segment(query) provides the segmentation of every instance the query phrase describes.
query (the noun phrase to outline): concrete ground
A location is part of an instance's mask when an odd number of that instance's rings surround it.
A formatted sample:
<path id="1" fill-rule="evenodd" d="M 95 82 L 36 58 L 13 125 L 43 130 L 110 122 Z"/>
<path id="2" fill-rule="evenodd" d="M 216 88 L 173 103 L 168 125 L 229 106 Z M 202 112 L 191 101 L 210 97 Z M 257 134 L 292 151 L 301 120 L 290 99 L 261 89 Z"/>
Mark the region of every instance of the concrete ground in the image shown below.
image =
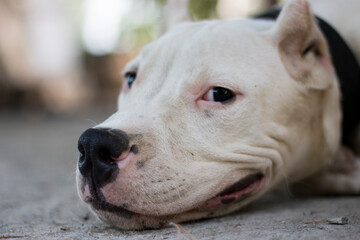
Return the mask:
<path id="1" fill-rule="evenodd" d="M 75 170 L 77 155 L 76 145 L 78 136 L 87 128 L 105 119 L 106 113 L 99 114 L 70 117 L 57 117 L 31 116 L 12 114 L 0 114 L 0 239 L 180 239 L 335 239 L 360 239 L 360 197 L 317 197 L 305 198 L 293 197 L 284 192 L 273 193 L 240 211 L 225 217 L 181 224 L 192 236 L 190 237 L 183 232 L 179 236 L 175 227 L 169 227 L 158 230 L 134 231 L 123 231 L 107 226 L 95 218 L 78 198 L 75 187 Z M 327 219 L 343 216 L 349 220 L 348 224 L 342 225 L 328 224 Z"/>

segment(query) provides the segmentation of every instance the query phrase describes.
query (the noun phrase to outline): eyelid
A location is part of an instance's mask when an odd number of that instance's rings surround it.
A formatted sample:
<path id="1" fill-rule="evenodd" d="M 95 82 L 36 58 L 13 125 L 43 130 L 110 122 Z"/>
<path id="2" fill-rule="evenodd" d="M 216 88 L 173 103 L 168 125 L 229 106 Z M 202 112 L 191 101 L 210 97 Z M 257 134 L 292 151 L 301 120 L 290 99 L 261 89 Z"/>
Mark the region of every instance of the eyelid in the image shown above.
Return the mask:
<path id="1" fill-rule="evenodd" d="M 127 76 L 128 78 L 128 75 L 136 74 L 135 75 L 138 73 L 135 71 L 128 71 L 126 72 L 125 72 L 123 76 L 126 78 Z"/>
<path id="2" fill-rule="evenodd" d="M 126 66 L 125 68 L 121 73 L 121 74 L 124 78 L 126 75 L 126 74 L 131 73 L 137 73 L 138 69 L 138 68 L 137 64 L 136 66 L 132 66 L 130 67 Z"/>
<path id="3" fill-rule="evenodd" d="M 138 70 L 129 70 L 131 69 L 124 71 L 121 72 L 122 77 L 127 78 L 125 77 L 129 74 L 134 74 L 135 73 L 136 75 L 137 71 Z"/>

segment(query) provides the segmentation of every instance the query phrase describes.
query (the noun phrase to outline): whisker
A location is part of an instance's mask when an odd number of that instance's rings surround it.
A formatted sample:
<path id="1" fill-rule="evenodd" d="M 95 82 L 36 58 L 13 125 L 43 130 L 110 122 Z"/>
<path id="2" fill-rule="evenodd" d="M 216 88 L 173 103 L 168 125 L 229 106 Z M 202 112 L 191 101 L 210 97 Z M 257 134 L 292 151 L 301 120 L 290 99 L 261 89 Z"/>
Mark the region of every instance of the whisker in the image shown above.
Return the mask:
<path id="1" fill-rule="evenodd" d="M 88 121 L 92 123 L 94 127 L 95 126 L 99 124 L 94 121 L 95 120 L 89 119 L 85 119 Z"/>

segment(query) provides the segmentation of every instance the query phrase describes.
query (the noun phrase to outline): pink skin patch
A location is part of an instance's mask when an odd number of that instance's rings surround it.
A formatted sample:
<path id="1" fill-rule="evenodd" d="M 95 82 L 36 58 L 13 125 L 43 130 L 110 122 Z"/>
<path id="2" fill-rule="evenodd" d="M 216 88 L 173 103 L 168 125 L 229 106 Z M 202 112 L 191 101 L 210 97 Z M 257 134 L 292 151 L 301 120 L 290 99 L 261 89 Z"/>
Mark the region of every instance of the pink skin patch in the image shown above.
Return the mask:
<path id="1" fill-rule="evenodd" d="M 332 72 L 333 70 L 331 66 L 328 61 L 324 58 L 321 58 L 319 59 L 321 63 L 328 72 Z"/>
<path id="2" fill-rule="evenodd" d="M 125 151 L 127 152 L 123 152 L 119 157 L 115 158 L 113 158 L 113 161 L 115 161 L 119 169 L 123 169 L 127 166 L 128 166 L 131 161 L 134 157 L 134 153 L 131 151 Z M 93 197 L 91 192 L 90 189 L 89 184 L 85 184 L 85 185 L 81 194 L 81 199 L 82 197 L 83 201 L 89 204 L 93 203 L 92 202 Z M 101 191 L 106 193 L 108 190 L 105 189 L 111 185 L 107 185 L 101 188 L 102 189 Z M 110 192 L 112 191 L 110 190 L 109 190 Z M 96 190 L 97 191 L 100 189 Z"/>
<path id="3" fill-rule="evenodd" d="M 264 185 L 265 181 L 265 177 L 262 177 L 262 178 L 256 181 L 240 191 L 225 195 L 217 196 L 207 201 L 202 205 L 198 208 L 201 210 L 205 210 L 211 208 L 216 208 L 236 201 L 243 198 L 251 196 L 257 193 L 261 190 Z"/>
<path id="4" fill-rule="evenodd" d="M 131 151 L 125 151 L 127 152 L 123 152 L 118 158 L 115 158 L 112 160 L 116 161 L 117 164 L 119 168 L 125 168 L 129 163 L 134 155 L 135 154 Z"/>
<path id="5" fill-rule="evenodd" d="M 87 183 L 84 188 L 83 196 L 83 200 L 87 203 L 89 203 L 90 198 L 91 200 L 91 195 L 90 191 L 89 186 Z"/>

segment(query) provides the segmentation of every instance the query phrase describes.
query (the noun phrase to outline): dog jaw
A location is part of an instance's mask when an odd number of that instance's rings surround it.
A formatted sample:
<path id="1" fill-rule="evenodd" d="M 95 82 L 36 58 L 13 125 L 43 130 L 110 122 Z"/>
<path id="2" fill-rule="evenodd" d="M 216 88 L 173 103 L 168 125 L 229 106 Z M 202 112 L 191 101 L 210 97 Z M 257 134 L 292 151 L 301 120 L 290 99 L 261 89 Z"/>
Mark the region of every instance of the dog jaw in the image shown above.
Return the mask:
<path id="1" fill-rule="evenodd" d="M 137 199 L 129 204 L 124 203 L 120 206 L 109 203 L 111 198 L 103 197 L 104 203 L 94 202 L 96 191 L 89 190 L 90 186 L 79 179 L 79 194 L 82 199 L 91 206 L 91 210 L 103 221 L 111 225 L 124 229 L 133 229 L 156 228 L 164 226 L 172 222 L 180 222 L 218 216 L 231 212 L 235 209 L 245 205 L 262 195 L 263 189 L 265 183 L 265 179 L 262 175 L 263 174 L 251 174 L 234 184 L 241 190 L 237 191 L 232 185 L 215 196 L 199 204 L 194 204 L 185 198 L 185 200 L 190 202 L 194 206 L 187 211 L 185 206 L 181 209 L 177 208 L 175 212 L 173 208 L 168 208 L 162 203 L 156 203 L 156 196 L 151 203 L 155 206 L 165 210 L 166 214 L 156 214 L 156 211 L 142 211 L 138 212 L 126 210 L 131 207 L 131 203 L 135 205 L 142 197 L 140 193 Z M 109 190 L 105 188 L 97 191 L 102 191 L 104 197 Z M 236 194 L 236 198 L 230 202 L 228 201 L 230 196 L 234 197 Z M 246 184 L 239 188 L 239 184 L 245 181 Z M 117 195 L 117 201 L 121 200 L 121 195 Z M 254 180 L 249 183 L 249 177 Z M 222 194 L 223 201 L 219 202 Z M 192 193 L 196 195 L 196 192 L 188 191 Z M 178 198 L 174 201 L 178 202 L 180 199 Z M 254 179 L 254 175 L 259 177 Z M 114 193 L 110 191 L 112 195 Z"/>

